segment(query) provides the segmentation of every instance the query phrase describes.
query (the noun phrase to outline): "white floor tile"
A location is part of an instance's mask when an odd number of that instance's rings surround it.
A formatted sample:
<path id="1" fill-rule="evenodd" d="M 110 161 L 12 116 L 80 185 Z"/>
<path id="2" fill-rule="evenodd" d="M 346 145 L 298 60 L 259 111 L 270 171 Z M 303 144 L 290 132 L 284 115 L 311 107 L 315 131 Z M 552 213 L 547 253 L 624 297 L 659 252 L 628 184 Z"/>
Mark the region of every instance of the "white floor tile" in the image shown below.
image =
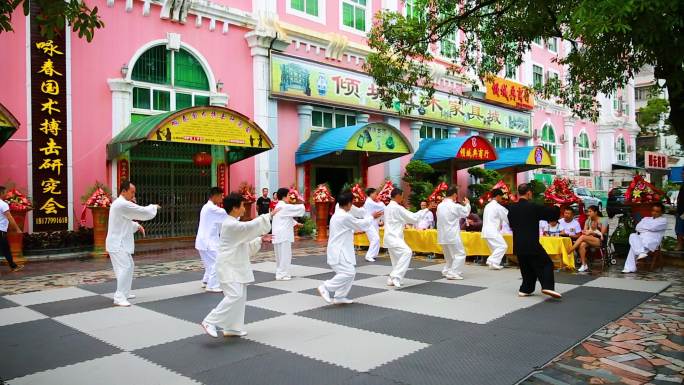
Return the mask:
<path id="1" fill-rule="evenodd" d="M 246 304 L 283 313 L 291 314 L 320 307 L 326 306 L 327 304 L 322 298 L 306 294 L 296 293 L 288 293 L 250 301 Z"/>
<path id="2" fill-rule="evenodd" d="M 396 290 L 402 290 L 394 288 L 396 287 L 386 285 L 388 276 L 386 275 L 384 276 L 376 276 L 368 278 L 355 281 L 354 285 L 381 289 Z M 428 281 L 412 279 L 405 278 L 401 281 L 402 287 L 412 286 L 427 282 Z"/>
<path id="3" fill-rule="evenodd" d="M 585 284 L 586 287 L 594 287 L 614 289 L 636 291 L 658 293 L 664 290 L 670 286 L 670 283 L 665 281 L 652 281 L 623 278 L 600 277 Z"/>
<path id="4" fill-rule="evenodd" d="M 4 326 L 14 324 L 32 321 L 40 319 L 47 318 L 46 316 L 40 313 L 28 308 L 20 306 L 15 307 L 0 309 L 0 326 Z"/>
<path id="5" fill-rule="evenodd" d="M 270 281 L 262 283 L 256 285 L 266 287 L 282 290 L 293 292 L 298 292 L 317 287 L 324 282 L 322 281 L 305 278 L 300 277 L 296 277 L 291 280 L 287 281 Z"/>
<path id="6" fill-rule="evenodd" d="M 62 288 L 28 293 L 4 296 L 5 298 L 21 305 L 26 306 L 71 299 L 96 295 L 95 293 L 74 287 L 69 287 L 67 288 Z"/>

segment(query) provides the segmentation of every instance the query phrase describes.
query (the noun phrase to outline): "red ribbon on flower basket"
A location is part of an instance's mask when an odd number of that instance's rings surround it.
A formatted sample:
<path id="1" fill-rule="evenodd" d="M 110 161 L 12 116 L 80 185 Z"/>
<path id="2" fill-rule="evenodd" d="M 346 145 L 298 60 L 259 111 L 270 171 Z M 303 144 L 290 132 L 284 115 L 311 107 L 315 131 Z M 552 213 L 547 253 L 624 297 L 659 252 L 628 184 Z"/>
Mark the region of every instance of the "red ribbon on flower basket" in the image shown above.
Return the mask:
<path id="1" fill-rule="evenodd" d="M 510 189 L 502 179 L 495 184 L 490 191 L 486 192 L 479 200 L 480 205 L 484 205 L 491 199 L 492 191 L 496 189 L 501 189 L 504 193 L 503 197 L 506 202 L 510 201 L 517 202 L 517 196 L 512 196 Z"/>
<path id="2" fill-rule="evenodd" d="M 572 189 L 572 182 L 567 179 L 561 178 L 555 178 L 551 185 L 547 189 L 544 193 L 545 200 L 553 204 L 568 205 L 581 202 L 581 199 L 576 195 Z"/>
<path id="3" fill-rule="evenodd" d="M 314 203 L 331 203 L 335 201 L 327 185 L 325 184 L 319 184 L 313 193 L 313 199 Z"/>
<path id="4" fill-rule="evenodd" d="M 381 190 L 378 195 L 378 199 L 384 203 L 384 204 L 388 204 L 390 202 L 391 198 L 391 193 L 394 189 L 395 188 L 391 180 L 387 180 L 381 189 Z"/>
<path id="5" fill-rule="evenodd" d="M 245 201 L 245 203 L 254 203 L 257 199 L 253 186 L 252 186 L 246 182 L 242 182 L 239 186 L 238 189 L 238 193 L 242 196 Z"/>
<path id="6" fill-rule="evenodd" d="M 32 205 L 30 201 L 27 196 L 15 188 L 11 188 L 5 195 L 3 199 L 9 206 L 10 210 L 19 211 L 27 211 L 32 210 Z"/>
<path id="7" fill-rule="evenodd" d="M 664 192 L 645 180 L 640 174 L 636 174 L 625 192 L 625 203 L 651 203 L 658 202 L 664 199 L 669 202 L 669 199 Z"/>
<path id="8" fill-rule="evenodd" d="M 362 207 L 365 203 L 366 197 L 364 190 L 360 185 L 361 184 L 356 183 L 351 189 L 351 190 L 353 197 L 353 204 L 358 207 Z"/>
<path id="9" fill-rule="evenodd" d="M 446 196 L 446 191 L 448 190 L 448 186 L 445 182 L 441 182 L 433 191 L 428 197 L 427 200 L 428 205 L 436 205 L 442 202 L 442 201 Z"/>
<path id="10" fill-rule="evenodd" d="M 86 209 L 95 207 L 100 208 L 106 208 L 110 207 L 112 203 L 112 199 L 110 195 L 101 187 L 97 187 L 90 196 L 85 200 L 80 220 L 81 225 L 85 225 L 86 221 Z"/>

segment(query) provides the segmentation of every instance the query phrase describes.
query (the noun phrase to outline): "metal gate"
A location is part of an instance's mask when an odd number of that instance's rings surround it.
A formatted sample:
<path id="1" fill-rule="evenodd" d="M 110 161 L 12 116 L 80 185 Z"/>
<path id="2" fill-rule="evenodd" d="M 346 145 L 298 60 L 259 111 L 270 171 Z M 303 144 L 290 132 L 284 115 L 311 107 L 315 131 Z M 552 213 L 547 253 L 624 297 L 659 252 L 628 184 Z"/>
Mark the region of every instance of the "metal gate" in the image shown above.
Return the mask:
<path id="1" fill-rule="evenodd" d="M 200 151 L 210 152 L 210 146 L 179 143 L 151 142 L 142 143 L 132 149 L 130 153 L 131 163 L 131 181 L 135 184 L 137 191 L 137 202 L 142 205 L 153 204 L 160 204 L 162 207 L 155 219 L 145 222 L 146 233 L 148 238 L 157 238 L 187 236 L 195 235 L 199 219 L 199 213 L 202 206 L 206 201 L 212 178 L 210 167 L 196 167 L 192 160 L 193 155 Z"/>

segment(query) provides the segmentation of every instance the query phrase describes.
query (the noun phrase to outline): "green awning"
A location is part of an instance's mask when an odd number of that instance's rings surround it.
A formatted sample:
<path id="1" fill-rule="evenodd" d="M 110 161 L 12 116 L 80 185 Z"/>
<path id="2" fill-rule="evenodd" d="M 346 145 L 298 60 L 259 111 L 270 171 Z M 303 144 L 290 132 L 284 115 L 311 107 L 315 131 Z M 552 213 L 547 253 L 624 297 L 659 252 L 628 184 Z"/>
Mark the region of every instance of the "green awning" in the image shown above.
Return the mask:
<path id="1" fill-rule="evenodd" d="M 19 128 L 19 123 L 15 117 L 0 103 L 0 147 L 2 147 Z"/>
<path id="2" fill-rule="evenodd" d="M 271 149 L 273 145 L 270 139 L 257 124 L 242 114 L 224 107 L 212 106 L 198 106 L 146 117 L 132 123 L 113 138 L 107 146 L 107 156 L 109 160 L 113 159 L 142 142 L 147 140 L 154 141 L 199 144 L 222 146 L 228 154 L 227 161 L 233 163 Z"/>

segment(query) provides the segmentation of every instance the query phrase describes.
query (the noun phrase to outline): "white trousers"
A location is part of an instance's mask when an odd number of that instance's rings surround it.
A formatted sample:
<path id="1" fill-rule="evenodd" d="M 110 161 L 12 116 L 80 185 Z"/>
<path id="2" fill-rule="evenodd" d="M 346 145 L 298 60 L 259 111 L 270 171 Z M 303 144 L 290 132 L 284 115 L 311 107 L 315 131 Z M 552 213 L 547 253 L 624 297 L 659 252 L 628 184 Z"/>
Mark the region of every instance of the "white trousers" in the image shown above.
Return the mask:
<path id="1" fill-rule="evenodd" d="M 276 261 L 276 267 L 275 276 L 277 280 L 289 275 L 288 271 L 290 267 L 292 257 L 291 242 L 283 242 L 274 244 L 274 249 Z"/>
<path id="2" fill-rule="evenodd" d="M 324 282 L 324 287 L 329 291 L 334 293 L 334 298 L 346 298 L 352 287 L 356 271 L 355 270 L 355 266 L 347 262 L 342 262 L 338 264 L 329 265 L 336 274 L 333 278 Z"/>
<path id="3" fill-rule="evenodd" d="M 216 260 L 218 252 L 214 250 L 200 250 L 199 253 L 204 266 L 205 270 L 203 281 L 208 289 L 216 289 L 220 288 L 218 279 L 216 273 Z"/>
<path id="4" fill-rule="evenodd" d="M 246 284 L 234 282 L 226 283 L 221 282 L 220 287 L 223 291 L 224 297 L 220 303 L 205 317 L 203 321 L 225 330 L 242 331 L 244 326 L 246 295 Z"/>
<path id="5" fill-rule="evenodd" d="M 637 272 L 636 260 L 639 254 L 646 253 L 649 251 L 644 246 L 642 240 L 638 234 L 634 233 L 629 236 L 630 249 L 625 262 L 624 270 L 631 272 Z"/>
<path id="6" fill-rule="evenodd" d="M 380 241 L 379 232 L 378 228 L 373 225 L 371 225 L 366 232 L 367 237 L 369 242 L 369 246 L 365 258 L 367 259 L 371 258 L 375 258 L 378 256 L 380 248 Z"/>
<path id="7" fill-rule="evenodd" d="M 132 283 L 134 267 L 134 262 L 131 254 L 124 251 L 120 251 L 116 252 L 109 252 L 110 258 L 117 281 L 117 289 L 114 295 L 114 302 L 125 302 L 130 294 Z"/>
<path id="8" fill-rule="evenodd" d="M 409 267 L 412 255 L 412 251 L 405 243 L 398 247 L 388 247 L 388 250 L 393 268 L 389 276 L 392 278 L 404 279 L 403 278 Z"/>
<path id="9" fill-rule="evenodd" d="M 466 255 L 464 247 L 462 242 L 451 244 L 441 244 L 444 254 L 445 261 L 445 265 L 443 269 L 443 273 L 448 274 L 462 274 L 466 259 Z"/>
<path id="10" fill-rule="evenodd" d="M 508 248 L 508 246 L 503 236 L 499 234 L 495 237 L 491 238 L 485 238 L 486 241 L 490 249 L 491 253 L 487 260 L 487 264 L 495 264 L 500 266 L 503 258 Z"/>

